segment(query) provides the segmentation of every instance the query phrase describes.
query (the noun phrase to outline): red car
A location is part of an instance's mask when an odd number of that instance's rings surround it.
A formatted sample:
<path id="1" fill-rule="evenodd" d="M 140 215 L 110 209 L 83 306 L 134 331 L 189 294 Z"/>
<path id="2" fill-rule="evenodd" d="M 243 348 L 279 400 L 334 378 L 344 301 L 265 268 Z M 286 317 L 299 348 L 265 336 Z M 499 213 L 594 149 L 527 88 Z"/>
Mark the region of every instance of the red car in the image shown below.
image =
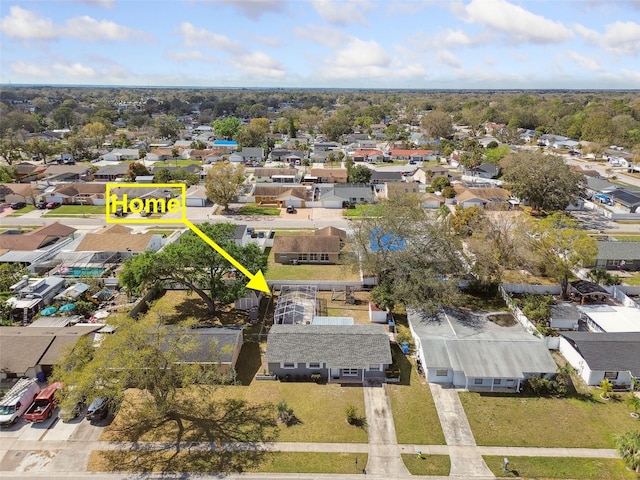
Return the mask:
<path id="1" fill-rule="evenodd" d="M 60 203 L 56 202 L 50 202 L 46 204 L 46 209 L 54 209 L 60 206 Z"/>

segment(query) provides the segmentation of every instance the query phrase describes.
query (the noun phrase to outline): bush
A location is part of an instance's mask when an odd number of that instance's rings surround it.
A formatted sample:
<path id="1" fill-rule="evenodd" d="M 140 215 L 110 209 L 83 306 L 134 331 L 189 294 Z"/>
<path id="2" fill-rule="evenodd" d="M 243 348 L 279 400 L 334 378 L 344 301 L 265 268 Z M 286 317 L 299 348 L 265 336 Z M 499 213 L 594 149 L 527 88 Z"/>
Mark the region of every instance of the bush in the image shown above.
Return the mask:
<path id="1" fill-rule="evenodd" d="M 526 393 L 538 396 L 547 396 L 551 395 L 558 396 L 565 396 L 568 390 L 568 386 L 565 380 L 561 376 L 559 379 L 557 375 L 552 379 L 543 377 L 533 376 L 527 379 L 523 384 L 523 389 Z"/>
<path id="2" fill-rule="evenodd" d="M 313 382 L 319 383 L 322 379 L 322 375 L 319 373 L 312 373 L 310 377 Z"/>
<path id="3" fill-rule="evenodd" d="M 348 404 L 345 409 L 345 413 L 347 418 L 347 422 L 351 425 L 359 427 L 362 427 L 366 425 L 366 421 L 365 418 L 360 416 L 358 412 L 357 407 L 352 404 Z"/>
<path id="4" fill-rule="evenodd" d="M 281 400 L 277 405 L 277 417 L 282 423 L 288 427 L 298 423 L 298 420 L 294 413 L 293 409 L 289 407 L 285 400 Z"/>

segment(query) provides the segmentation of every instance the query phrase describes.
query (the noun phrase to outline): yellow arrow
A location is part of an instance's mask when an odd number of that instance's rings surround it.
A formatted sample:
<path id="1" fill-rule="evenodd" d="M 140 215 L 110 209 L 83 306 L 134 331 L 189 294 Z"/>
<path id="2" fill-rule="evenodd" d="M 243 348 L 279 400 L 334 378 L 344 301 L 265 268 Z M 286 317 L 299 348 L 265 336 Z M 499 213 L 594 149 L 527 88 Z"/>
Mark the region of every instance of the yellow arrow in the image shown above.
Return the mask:
<path id="1" fill-rule="evenodd" d="M 259 291 L 270 293 L 270 290 L 268 285 L 261 270 L 253 274 L 250 272 L 226 251 L 197 227 L 188 219 L 183 219 L 184 223 L 196 234 L 244 275 L 250 279 L 246 286 L 248 288 Z"/>

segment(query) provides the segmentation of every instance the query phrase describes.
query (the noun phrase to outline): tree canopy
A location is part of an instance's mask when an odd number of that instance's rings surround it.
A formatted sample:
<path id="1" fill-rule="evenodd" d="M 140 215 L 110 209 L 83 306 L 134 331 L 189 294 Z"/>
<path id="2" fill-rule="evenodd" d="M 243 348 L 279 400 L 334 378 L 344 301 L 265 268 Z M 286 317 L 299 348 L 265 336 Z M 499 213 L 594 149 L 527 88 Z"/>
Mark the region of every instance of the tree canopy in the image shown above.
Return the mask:
<path id="1" fill-rule="evenodd" d="M 242 122 L 238 118 L 234 117 L 227 117 L 225 118 L 219 119 L 213 122 L 213 127 L 215 134 L 229 140 L 233 139 L 242 127 Z"/>
<path id="2" fill-rule="evenodd" d="M 244 169 L 243 167 L 226 162 L 216 162 L 210 169 L 207 174 L 206 181 L 206 190 L 207 198 L 227 210 L 230 203 L 237 195 L 241 186 L 245 180 Z"/>
<path id="3" fill-rule="evenodd" d="M 348 179 L 350 183 L 369 183 L 372 174 L 372 170 L 365 165 L 356 165 L 358 166 L 353 166 L 347 169 L 348 171 Z"/>
<path id="4" fill-rule="evenodd" d="M 550 212 L 563 210 L 582 195 L 584 191 L 585 180 L 582 174 L 572 171 L 561 157 L 528 151 L 521 151 L 507 156 L 501 163 L 504 173 L 504 179 L 507 183 L 507 188 L 517 197 L 531 206 L 534 210 Z"/>
<path id="5" fill-rule="evenodd" d="M 188 288 L 201 298 L 210 313 L 215 313 L 219 307 L 235 301 L 245 293 L 246 278 L 234 269 L 231 264 L 208 245 L 193 232 L 187 232 L 178 242 L 169 244 L 160 252 L 147 252 L 127 260 L 120 275 L 120 282 L 131 291 L 140 292 L 145 289 L 169 281 Z M 198 226 L 204 233 L 226 251 L 241 264 L 250 271 L 266 270 L 267 263 L 266 257 L 254 243 L 243 247 L 234 242 L 235 225 L 227 223 L 212 224 L 206 223 Z"/>

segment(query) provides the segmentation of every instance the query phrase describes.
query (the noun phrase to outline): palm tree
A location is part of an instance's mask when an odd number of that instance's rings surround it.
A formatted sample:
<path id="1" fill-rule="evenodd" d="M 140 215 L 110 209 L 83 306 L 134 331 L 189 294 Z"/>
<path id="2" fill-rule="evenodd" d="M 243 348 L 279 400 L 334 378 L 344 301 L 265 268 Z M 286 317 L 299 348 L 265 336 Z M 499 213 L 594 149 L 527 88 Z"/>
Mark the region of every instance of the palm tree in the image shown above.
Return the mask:
<path id="1" fill-rule="evenodd" d="M 633 392 L 630 397 L 627 398 L 626 402 L 629 407 L 633 409 L 636 414 L 637 414 L 640 409 L 640 397 L 636 396 Z"/>
<path id="2" fill-rule="evenodd" d="M 640 430 L 630 431 L 615 437 L 615 441 L 617 448 L 623 459 L 628 467 L 638 473 L 640 473 Z"/>
<path id="3" fill-rule="evenodd" d="M 608 379 L 605 379 L 600 382 L 600 387 L 602 391 L 601 395 L 600 396 L 604 399 L 609 399 L 610 397 L 610 393 L 611 393 L 613 389 L 613 385 L 611 383 Z"/>

